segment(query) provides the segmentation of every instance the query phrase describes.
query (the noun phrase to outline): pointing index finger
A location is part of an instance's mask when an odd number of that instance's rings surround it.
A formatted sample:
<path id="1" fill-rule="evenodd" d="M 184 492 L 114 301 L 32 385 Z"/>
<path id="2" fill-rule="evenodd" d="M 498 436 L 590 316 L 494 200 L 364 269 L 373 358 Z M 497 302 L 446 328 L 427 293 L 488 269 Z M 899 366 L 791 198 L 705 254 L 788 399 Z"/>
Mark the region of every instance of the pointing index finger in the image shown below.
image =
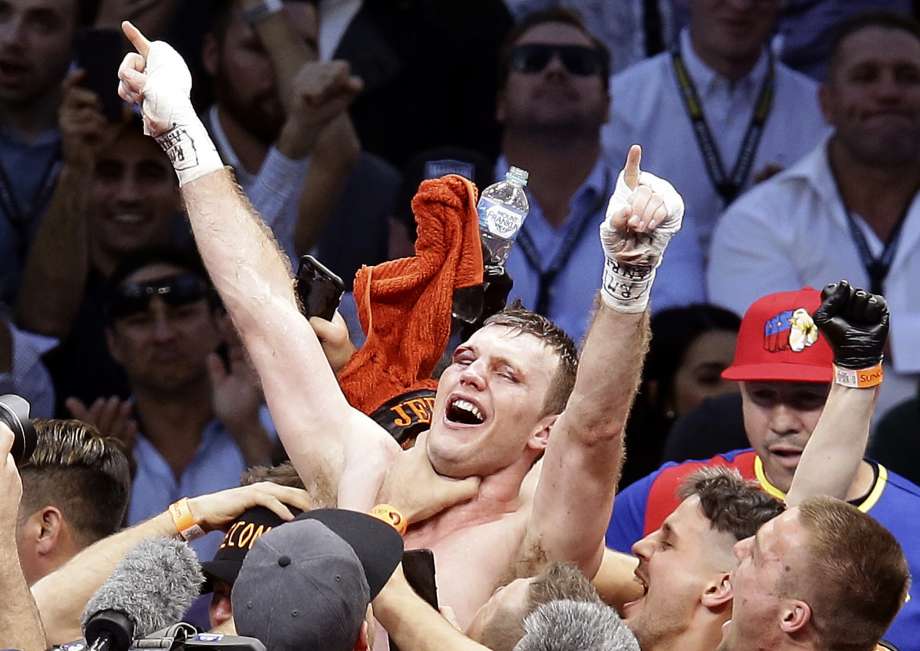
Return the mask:
<path id="1" fill-rule="evenodd" d="M 122 31 L 140 55 L 146 58 L 148 54 L 151 44 L 149 40 L 129 21 L 122 21 Z"/>
<path id="2" fill-rule="evenodd" d="M 626 162 L 624 168 L 624 180 L 629 189 L 633 190 L 638 187 L 639 181 L 641 154 L 641 147 L 638 145 L 632 145 L 628 153 Z"/>

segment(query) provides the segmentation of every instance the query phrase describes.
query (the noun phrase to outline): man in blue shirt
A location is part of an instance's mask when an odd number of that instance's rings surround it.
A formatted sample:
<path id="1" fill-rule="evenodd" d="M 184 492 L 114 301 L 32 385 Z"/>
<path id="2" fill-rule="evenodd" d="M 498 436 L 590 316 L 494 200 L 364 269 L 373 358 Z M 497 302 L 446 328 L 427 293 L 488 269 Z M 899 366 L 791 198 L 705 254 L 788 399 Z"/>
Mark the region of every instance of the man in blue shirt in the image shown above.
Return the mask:
<path id="1" fill-rule="evenodd" d="M 61 84 L 71 59 L 71 51 L 77 27 L 79 4 L 76 0 L 5 0 L 0 15 L 0 301 L 11 302 L 15 296 L 27 248 L 53 187 L 60 147 L 57 119 Z"/>
<path id="2" fill-rule="evenodd" d="M 502 151 L 496 170 L 500 178 L 510 165 L 527 170 L 530 211 L 505 266 L 515 283 L 510 299 L 520 298 L 528 308 L 552 319 L 578 343 L 584 336 L 603 265 L 597 231 L 616 181 L 618 170 L 608 165 L 601 156 L 600 129 L 607 119 L 610 102 L 608 90 L 609 52 L 586 28 L 576 15 L 560 8 L 528 15 L 510 34 L 503 50 L 497 116 L 503 126 Z M 685 225 L 658 271 L 651 301 L 654 310 L 704 301 L 703 257 L 693 233 Z M 660 162 L 646 158 L 652 171 Z"/>
<path id="3" fill-rule="evenodd" d="M 131 387 L 133 404 L 139 432 L 132 443 L 136 467 L 127 519 L 130 525 L 162 512 L 182 496 L 209 493 L 237 485 L 242 472 L 250 465 L 269 462 L 272 440 L 261 420 L 262 396 L 238 345 L 229 346 L 229 367 L 215 351 L 224 340 L 231 339 L 226 321 L 198 259 L 168 250 L 150 250 L 126 259 L 110 280 L 107 307 L 107 340 L 113 358 L 123 366 Z M 220 543 L 219 533 L 194 541 L 193 546 L 199 554 L 208 559 Z"/>

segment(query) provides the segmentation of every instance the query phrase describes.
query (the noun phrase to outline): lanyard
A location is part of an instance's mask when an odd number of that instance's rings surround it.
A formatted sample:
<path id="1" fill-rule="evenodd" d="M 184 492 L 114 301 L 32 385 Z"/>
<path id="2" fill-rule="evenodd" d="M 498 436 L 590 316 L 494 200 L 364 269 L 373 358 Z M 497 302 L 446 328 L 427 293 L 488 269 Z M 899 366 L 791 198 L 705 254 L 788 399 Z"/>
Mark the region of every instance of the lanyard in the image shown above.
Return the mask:
<path id="1" fill-rule="evenodd" d="M 730 175 L 726 175 L 726 171 L 717 146 L 703 112 L 703 107 L 694 84 L 687 70 L 679 50 L 673 49 L 672 56 L 675 77 L 701 153 L 711 180 L 717 192 L 728 205 L 740 192 L 750 173 L 756 152 L 772 107 L 775 75 L 773 56 L 771 51 L 767 49 L 768 69 L 757 98 L 752 116 Z"/>
<path id="2" fill-rule="evenodd" d="M 606 169 L 605 175 L 604 189 L 588 210 L 581 217 L 581 221 L 569 229 L 561 245 L 549 266 L 544 271 L 540 264 L 541 256 L 532 238 L 527 230 L 527 221 L 515 241 L 519 244 L 528 266 L 538 274 L 538 286 L 537 297 L 534 312 L 548 317 L 548 312 L 552 286 L 559 273 L 568 262 L 575 248 L 591 219 L 603 205 L 612 192 L 612 180 L 610 170 Z"/>
<path id="3" fill-rule="evenodd" d="M 839 185 L 834 177 L 836 190 L 843 212 L 847 219 L 850 234 L 870 281 L 870 293 L 884 295 L 884 285 L 898 248 L 902 228 L 912 204 L 911 199 L 907 202 L 893 229 L 890 234 L 879 257 L 873 256 L 865 235 L 847 206 L 840 191 Z"/>

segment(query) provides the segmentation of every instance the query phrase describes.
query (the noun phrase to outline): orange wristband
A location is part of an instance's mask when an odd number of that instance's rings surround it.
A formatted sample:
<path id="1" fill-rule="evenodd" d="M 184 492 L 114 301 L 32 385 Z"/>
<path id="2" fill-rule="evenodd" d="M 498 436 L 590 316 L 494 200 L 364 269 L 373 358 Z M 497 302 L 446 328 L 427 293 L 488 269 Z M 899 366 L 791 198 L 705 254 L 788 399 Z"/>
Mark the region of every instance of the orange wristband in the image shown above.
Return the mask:
<path id="1" fill-rule="evenodd" d="M 407 519 L 393 506 L 386 504 L 379 504 L 370 511 L 371 515 L 391 525 L 401 536 L 405 534 L 409 524 Z"/>
<path id="2" fill-rule="evenodd" d="M 182 498 L 168 507 L 178 534 L 187 542 L 205 535 L 205 533 L 192 513 L 188 503 L 188 498 Z"/>
<path id="3" fill-rule="evenodd" d="M 871 367 L 857 370 L 842 368 L 834 365 L 834 381 L 838 384 L 846 387 L 855 388 L 870 388 L 878 386 L 883 382 L 884 376 L 883 369 L 881 363 Z"/>

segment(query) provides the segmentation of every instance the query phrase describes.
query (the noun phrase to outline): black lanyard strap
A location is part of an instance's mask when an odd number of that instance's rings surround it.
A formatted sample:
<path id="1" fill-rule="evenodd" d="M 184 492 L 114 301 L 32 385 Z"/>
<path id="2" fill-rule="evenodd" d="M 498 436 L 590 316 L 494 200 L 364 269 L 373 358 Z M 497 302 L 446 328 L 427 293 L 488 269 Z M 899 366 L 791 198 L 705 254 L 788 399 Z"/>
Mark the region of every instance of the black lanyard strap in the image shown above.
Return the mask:
<path id="1" fill-rule="evenodd" d="M 869 278 L 871 293 L 884 295 L 885 282 L 889 273 L 898 248 L 903 225 L 913 203 L 913 199 L 908 200 L 894 227 L 889 235 L 881 253 L 878 257 L 873 256 L 865 235 L 851 212 L 847 206 L 835 175 L 832 173 L 841 207 L 846 218 L 851 237 Z"/>
<path id="2" fill-rule="evenodd" d="M 768 118 L 772 108 L 775 83 L 775 68 L 772 52 L 767 48 L 768 68 L 760 89 L 753 112 L 730 176 L 727 175 L 719 150 L 705 117 L 703 106 L 693 81 L 689 74 L 678 49 L 673 49 L 672 54 L 673 68 L 678 87 L 709 176 L 715 189 L 728 205 L 740 192 L 749 177 L 756 153 Z"/>
<path id="3" fill-rule="evenodd" d="M 561 270 L 565 267 L 571 257 L 577 243 L 581 238 L 588 224 L 592 222 L 591 217 L 601 209 L 612 192 L 612 174 L 608 168 L 605 172 L 604 189 L 592 204 L 589 210 L 577 217 L 580 221 L 568 230 L 554 258 L 545 270 L 540 265 L 541 256 L 528 230 L 526 221 L 518 236 L 516 241 L 524 255 L 527 265 L 538 274 L 538 286 L 537 297 L 533 311 L 547 317 L 550 304 L 552 286 Z"/>

